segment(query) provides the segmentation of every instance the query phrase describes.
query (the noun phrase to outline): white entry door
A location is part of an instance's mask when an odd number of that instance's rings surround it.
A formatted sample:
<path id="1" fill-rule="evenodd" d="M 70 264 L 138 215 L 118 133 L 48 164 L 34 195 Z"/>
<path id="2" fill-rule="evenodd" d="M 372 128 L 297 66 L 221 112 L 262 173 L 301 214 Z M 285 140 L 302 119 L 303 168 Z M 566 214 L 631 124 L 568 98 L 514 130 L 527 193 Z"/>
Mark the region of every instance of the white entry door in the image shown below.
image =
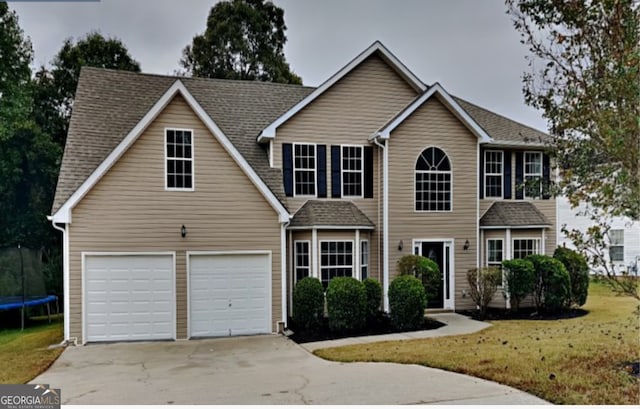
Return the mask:
<path id="1" fill-rule="evenodd" d="M 174 263 L 172 254 L 148 255 L 130 254 L 132 255 L 86 255 L 84 259 L 84 316 L 85 342 L 103 341 L 127 341 L 175 339 Z"/>
<path id="2" fill-rule="evenodd" d="M 269 253 L 258 254 L 189 254 L 189 332 L 191 337 L 209 337 L 271 333 L 271 298 L 270 294 L 271 278 L 271 262 Z"/>

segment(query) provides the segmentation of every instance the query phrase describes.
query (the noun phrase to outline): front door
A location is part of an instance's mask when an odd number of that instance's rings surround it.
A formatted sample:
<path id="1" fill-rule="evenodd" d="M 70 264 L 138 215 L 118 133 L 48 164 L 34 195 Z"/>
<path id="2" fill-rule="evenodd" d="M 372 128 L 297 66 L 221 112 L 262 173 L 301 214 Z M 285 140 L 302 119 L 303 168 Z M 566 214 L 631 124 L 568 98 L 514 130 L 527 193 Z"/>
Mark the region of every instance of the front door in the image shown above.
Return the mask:
<path id="1" fill-rule="evenodd" d="M 439 284 L 436 290 L 436 296 L 427 300 L 427 308 L 435 309 L 448 308 L 453 308 L 453 301 L 450 296 L 452 283 L 450 278 L 451 252 L 451 246 L 450 242 L 440 241 L 418 241 L 414 243 L 414 254 L 423 256 L 431 259 L 438 265 L 440 273 L 440 279 Z"/>

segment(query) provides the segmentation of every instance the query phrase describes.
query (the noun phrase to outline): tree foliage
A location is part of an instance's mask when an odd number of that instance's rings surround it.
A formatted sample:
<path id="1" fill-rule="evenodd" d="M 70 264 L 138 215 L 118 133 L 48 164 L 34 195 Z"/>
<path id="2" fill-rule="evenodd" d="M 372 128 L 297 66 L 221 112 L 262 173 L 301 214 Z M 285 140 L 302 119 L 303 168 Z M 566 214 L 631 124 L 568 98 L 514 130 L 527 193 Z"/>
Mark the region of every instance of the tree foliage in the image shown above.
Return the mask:
<path id="1" fill-rule="evenodd" d="M 570 276 L 571 286 L 571 300 L 573 305 L 580 306 L 585 305 L 588 296 L 589 278 L 589 269 L 585 258 L 579 253 L 571 249 L 564 247 L 557 247 L 554 253 L 553 257 L 561 262 L 565 267 Z"/>
<path id="2" fill-rule="evenodd" d="M 529 105 L 542 110 L 554 136 L 553 153 L 563 172 L 557 192 L 566 196 L 573 207 L 584 204 L 593 225 L 587 233 L 577 230 L 566 231 L 568 236 L 598 271 L 604 271 L 614 289 L 639 299 L 637 281 L 616 278 L 621 272 L 604 256 L 612 217 L 624 216 L 636 221 L 640 220 L 640 3 L 636 0 L 582 0 L 560 1 L 534 0 L 507 0 L 508 12 L 513 18 L 514 25 L 531 52 L 528 58 L 531 72 L 524 74 L 524 97 Z"/>
<path id="3" fill-rule="evenodd" d="M 210 11 L 205 32 L 194 37 L 192 43 L 185 48 L 180 63 L 185 70 L 184 74 L 200 77 L 245 80 L 256 80 L 281 83 L 302 84 L 301 78 L 292 72 L 284 56 L 284 45 L 286 41 L 284 17 L 284 11 L 270 1 L 258 0 L 231 0 L 218 2 Z"/>

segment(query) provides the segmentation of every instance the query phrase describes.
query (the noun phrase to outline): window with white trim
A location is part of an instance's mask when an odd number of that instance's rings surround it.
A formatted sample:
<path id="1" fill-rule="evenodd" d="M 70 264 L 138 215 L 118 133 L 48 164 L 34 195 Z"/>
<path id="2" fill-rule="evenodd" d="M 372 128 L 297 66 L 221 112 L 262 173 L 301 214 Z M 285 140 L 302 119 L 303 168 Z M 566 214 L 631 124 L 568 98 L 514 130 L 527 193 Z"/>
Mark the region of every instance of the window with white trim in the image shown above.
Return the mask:
<path id="1" fill-rule="evenodd" d="M 308 196 L 315 196 L 316 192 L 316 146 L 313 144 L 294 144 L 293 161 L 293 169 L 294 179 L 295 195 Z"/>
<path id="2" fill-rule="evenodd" d="M 362 240 L 360 244 L 361 248 L 360 250 L 361 264 L 361 279 L 364 280 L 368 278 L 368 274 L 369 252 L 369 240 Z"/>
<path id="3" fill-rule="evenodd" d="M 522 259 L 532 254 L 540 254 L 540 239 L 513 239 L 512 244 L 513 254 L 512 259 Z"/>
<path id="4" fill-rule="evenodd" d="M 178 190 L 193 190 L 193 147 L 192 130 L 166 129 L 165 133 L 166 165 L 166 188 Z"/>
<path id="5" fill-rule="evenodd" d="M 295 283 L 306 277 L 310 276 L 310 254 L 309 250 L 310 246 L 310 241 L 294 241 L 295 248 L 294 257 Z"/>
<path id="6" fill-rule="evenodd" d="M 326 288 L 330 280 L 335 277 L 353 277 L 353 241 L 321 241 L 320 246 L 320 268 L 322 285 Z"/>
<path id="7" fill-rule="evenodd" d="M 542 191 L 542 180 L 543 174 L 542 170 L 543 166 L 542 161 L 542 152 L 524 152 L 524 170 L 523 172 L 525 185 L 524 190 L 524 194 L 525 198 L 540 198 Z"/>
<path id="8" fill-rule="evenodd" d="M 450 162 L 446 154 L 439 148 L 431 147 L 424 150 L 417 159 L 415 167 L 415 211 L 451 211 L 451 183 L 452 175 Z"/>
<path id="9" fill-rule="evenodd" d="M 503 239 L 487 239 L 487 266 L 496 268 L 502 271 L 503 251 Z M 500 275 L 498 285 L 502 286 L 502 275 Z"/>
<path id="10" fill-rule="evenodd" d="M 619 262 L 624 261 L 624 230 L 620 229 L 611 229 L 609 232 L 609 237 L 610 241 L 609 252 L 610 261 L 615 262 Z"/>
<path id="11" fill-rule="evenodd" d="M 341 169 L 342 175 L 342 196 L 345 197 L 351 196 L 362 197 L 363 193 L 363 146 L 342 146 L 342 165 Z"/>
<path id="12" fill-rule="evenodd" d="M 503 178 L 503 151 L 493 151 L 487 150 L 485 153 L 485 197 L 490 198 L 502 198 Z"/>

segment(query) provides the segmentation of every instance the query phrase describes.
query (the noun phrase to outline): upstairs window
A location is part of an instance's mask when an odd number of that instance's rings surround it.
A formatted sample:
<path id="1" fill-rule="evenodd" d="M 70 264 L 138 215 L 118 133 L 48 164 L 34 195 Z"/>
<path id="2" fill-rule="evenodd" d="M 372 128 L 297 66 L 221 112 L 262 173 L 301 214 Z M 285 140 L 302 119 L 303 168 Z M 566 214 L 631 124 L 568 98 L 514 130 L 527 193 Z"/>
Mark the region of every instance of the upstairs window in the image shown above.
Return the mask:
<path id="1" fill-rule="evenodd" d="M 360 146 L 342 146 L 342 180 L 343 184 L 342 189 L 342 197 L 362 197 L 363 193 L 362 189 L 363 185 L 363 148 Z"/>
<path id="2" fill-rule="evenodd" d="M 624 230 L 620 229 L 612 229 L 609 233 L 610 242 L 609 251 L 610 261 L 615 262 L 620 262 L 624 261 Z"/>
<path id="3" fill-rule="evenodd" d="M 165 130 L 166 138 L 166 188 L 173 190 L 193 190 L 193 139 L 191 130 L 171 129 Z"/>
<path id="4" fill-rule="evenodd" d="M 542 179 L 543 175 L 542 156 L 542 152 L 524 152 L 524 168 L 525 198 L 540 198 L 542 191 Z"/>
<path id="5" fill-rule="evenodd" d="M 446 154 L 439 148 L 431 147 L 424 150 L 420 155 L 417 160 L 415 168 L 415 211 L 451 211 L 451 181 L 452 175 L 450 162 Z"/>
<path id="6" fill-rule="evenodd" d="M 503 179 L 503 151 L 485 151 L 485 197 L 490 198 L 502 198 L 503 192 L 502 193 Z"/>
<path id="7" fill-rule="evenodd" d="M 295 195 L 304 196 L 316 196 L 316 146 L 313 144 L 294 144 L 293 165 L 293 170 L 295 191 Z"/>

